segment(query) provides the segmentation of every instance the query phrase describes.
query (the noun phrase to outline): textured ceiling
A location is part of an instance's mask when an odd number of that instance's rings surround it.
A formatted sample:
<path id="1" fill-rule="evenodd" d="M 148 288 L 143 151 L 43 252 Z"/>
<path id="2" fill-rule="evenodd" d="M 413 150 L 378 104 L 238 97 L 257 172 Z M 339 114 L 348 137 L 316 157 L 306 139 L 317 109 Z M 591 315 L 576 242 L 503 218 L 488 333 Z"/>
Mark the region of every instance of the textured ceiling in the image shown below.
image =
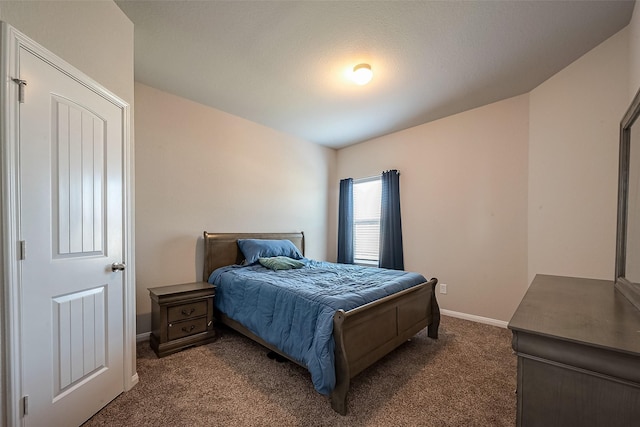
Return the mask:
<path id="1" fill-rule="evenodd" d="M 135 25 L 135 79 L 140 82 L 250 120 L 315 143 L 339 148 L 527 92 L 627 25 L 633 12 L 634 1 L 512 1 L 116 1 Z M 375 74 L 367 86 L 357 86 L 345 77 L 345 71 L 362 61 L 370 63 Z"/>

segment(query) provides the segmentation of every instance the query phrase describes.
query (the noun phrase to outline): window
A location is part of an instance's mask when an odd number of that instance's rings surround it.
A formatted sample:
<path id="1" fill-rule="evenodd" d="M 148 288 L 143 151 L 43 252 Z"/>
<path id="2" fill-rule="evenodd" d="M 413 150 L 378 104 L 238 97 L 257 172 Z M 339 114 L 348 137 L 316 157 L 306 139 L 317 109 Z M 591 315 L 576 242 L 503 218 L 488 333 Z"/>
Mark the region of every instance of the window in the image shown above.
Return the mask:
<path id="1" fill-rule="evenodd" d="M 379 257 L 380 220 L 381 202 L 381 177 L 375 177 L 359 180 L 355 180 L 353 184 L 353 204 L 354 226 L 354 261 L 358 264 L 377 265 Z"/>

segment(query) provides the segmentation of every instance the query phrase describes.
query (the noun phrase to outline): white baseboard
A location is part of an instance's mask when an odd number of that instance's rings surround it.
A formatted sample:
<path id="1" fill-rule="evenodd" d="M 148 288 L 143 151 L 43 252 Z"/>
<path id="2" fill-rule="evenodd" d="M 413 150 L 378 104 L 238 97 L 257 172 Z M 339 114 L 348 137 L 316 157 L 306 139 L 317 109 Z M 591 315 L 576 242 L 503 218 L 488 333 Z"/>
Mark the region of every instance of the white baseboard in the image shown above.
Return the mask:
<path id="1" fill-rule="evenodd" d="M 498 320 L 454 311 L 444 309 L 440 309 L 441 314 L 448 316 L 476 322 L 486 324 L 503 328 L 507 329 L 508 322 Z M 146 341 L 149 341 L 151 332 L 144 332 L 146 333 L 136 334 L 136 342 L 138 343 Z"/>
<path id="2" fill-rule="evenodd" d="M 137 334 L 136 337 L 136 342 L 138 343 L 146 341 L 149 341 L 151 333 L 152 332 L 144 332 L 146 333 Z"/>
<path id="3" fill-rule="evenodd" d="M 508 325 L 508 322 L 469 314 L 443 309 L 440 309 L 441 314 L 448 316 L 476 322 L 504 328 L 506 329 Z"/>

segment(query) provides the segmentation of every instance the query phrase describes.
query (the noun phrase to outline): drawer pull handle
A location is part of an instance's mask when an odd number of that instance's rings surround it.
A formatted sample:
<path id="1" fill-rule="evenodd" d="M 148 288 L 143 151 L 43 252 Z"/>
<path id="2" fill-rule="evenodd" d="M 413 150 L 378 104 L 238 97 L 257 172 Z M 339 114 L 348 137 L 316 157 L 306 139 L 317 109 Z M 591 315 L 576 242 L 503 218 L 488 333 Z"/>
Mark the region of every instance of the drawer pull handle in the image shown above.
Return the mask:
<path id="1" fill-rule="evenodd" d="M 189 316 L 195 312 L 195 308 L 191 307 L 193 308 L 188 309 L 190 310 L 188 312 L 187 309 L 182 309 L 181 313 L 186 316 Z"/>
<path id="2" fill-rule="evenodd" d="M 185 327 L 182 327 L 182 331 L 186 333 L 188 333 L 192 331 L 193 331 L 193 328 L 194 330 L 196 326 L 195 325 L 191 325 L 188 329 L 185 325 Z"/>

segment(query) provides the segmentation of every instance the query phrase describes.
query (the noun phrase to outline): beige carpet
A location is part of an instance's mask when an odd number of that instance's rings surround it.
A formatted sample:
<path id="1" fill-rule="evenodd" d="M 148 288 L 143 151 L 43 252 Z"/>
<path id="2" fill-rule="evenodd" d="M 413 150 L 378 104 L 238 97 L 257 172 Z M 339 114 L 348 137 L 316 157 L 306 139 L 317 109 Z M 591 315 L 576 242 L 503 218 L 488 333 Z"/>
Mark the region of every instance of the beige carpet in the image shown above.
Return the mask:
<path id="1" fill-rule="evenodd" d="M 428 338 L 425 330 L 352 380 L 348 400 L 348 415 L 343 417 L 332 411 L 328 398 L 317 393 L 313 388 L 307 371 L 290 362 L 280 363 L 268 358 L 265 349 L 246 338 L 223 328 L 221 338 L 212 344 L 189 349 L 160 359 L 149 349 L 147 341 L 138 345 L 137 369 L 140 381 L 131 391 L 122 394 L 87 422 L 85 426 L 330 426 L 514 426 L 516 403 L 516 359 L 510 348 L 511 332 L 504 329 L 443 316 L 438 341 Z"/>

